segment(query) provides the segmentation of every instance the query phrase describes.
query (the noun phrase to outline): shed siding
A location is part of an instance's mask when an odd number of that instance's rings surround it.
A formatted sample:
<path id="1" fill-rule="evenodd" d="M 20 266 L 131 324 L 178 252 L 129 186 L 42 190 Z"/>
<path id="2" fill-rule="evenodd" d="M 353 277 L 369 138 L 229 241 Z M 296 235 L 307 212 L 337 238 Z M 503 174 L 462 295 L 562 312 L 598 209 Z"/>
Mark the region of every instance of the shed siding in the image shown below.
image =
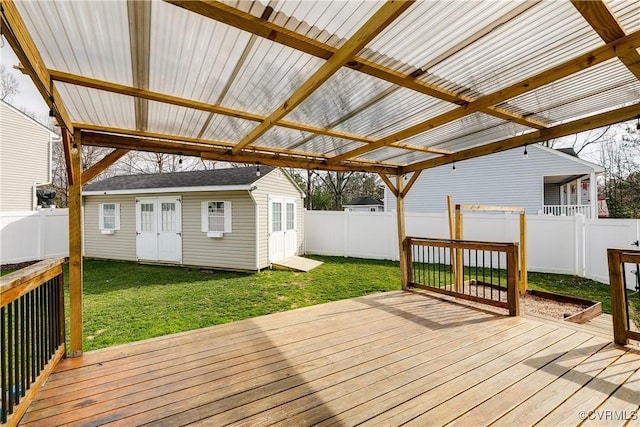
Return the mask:
<path id="1" fill-rule="evenodd" d="M 17 210 L 22 211 L 33 209 L 33 183 L 47 183 L 50 178 L 50 132 L 35 123 L 29 118 L 0 102 L 0 169 L 2 176 L 0 180 L 0 210 L 5 211 Z"/>
<path id="2" fill-rule="evenodd" d="M 255 270 L 255 205 L 248 192 L 244 191 L 232 192 L 205 192 L 177 194 L 158 194 L 95 196 L 85 196 L 84 222 L 85 226 L 85 255 L 89 257 L 136 261 L 135 201 L 136 197 L 161 197 L 182 196 L 182 246 L 183 264 L 214 268 L 240 270 Z M 221 238 L 209 238 L 201 230 L 201 201 L 232 201 L 232 232 Z M 121 229 L 112 235 L 103 235 L 98 228 L 98 204 L 111 202 L 120 204 L 121 217 L 120 221 Z"/>
<path id="3" fill-rule="evenodd" d="M 409 212 L 437 213 L 447 211 L 446 196 L 452 195 L 455 204 L 475 204 L 525 207 L 527 214 L 536 214 L 543 208 L 543 176 L 589 174 L 594 169 L 561 155 L 548 151 L 537 145 L 528 146 L 528 158 L 523 158 L 523 147 L 456 163 L 456 170 L 453 174 L 451 164 L 424 170 L 405 199 L 405 209 Z M 385 210 L 396 210 L 395 198 L 385 187 Z"/>
<path id="4" fill-rule="evenodd" d="M 136 240 L 135 197 L 131 195 L 109 195 L 105 196 L 84 196 L 84 252 L 86 257 L 112 259 L 132 261 L 136 261 Z M 120 203 L 120 229 L 111 235 L 101 233 L 99 229 L 99 203 Z"/>
<path id="5" fill-rule="evenodd" d="M 269 266 L 268 253 L 268 196 L 282 196 L 296 198 L 297 242 L 298 247 L 295 253 L 299 255 L 304 253 L 304 201 L 299 191 L 293 183 L 283 173 L 276 169 L 266 175 L 255 183 L 256 189 L 252 193 L 253 198 L 255 199 L 259 207 L 259 265 L 261 269 Z"/>

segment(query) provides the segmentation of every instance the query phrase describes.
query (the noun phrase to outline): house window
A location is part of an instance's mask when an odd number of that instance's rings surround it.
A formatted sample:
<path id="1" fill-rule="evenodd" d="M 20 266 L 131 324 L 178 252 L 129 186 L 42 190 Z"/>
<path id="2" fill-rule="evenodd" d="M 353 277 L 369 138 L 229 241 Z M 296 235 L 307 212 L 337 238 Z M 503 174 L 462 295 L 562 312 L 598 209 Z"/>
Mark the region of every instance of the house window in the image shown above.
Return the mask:
<path id="1" fill-rule="evenodd" d="M 106 234 L 113 234 L 113 232 L 120 229 L 120 203 L 105 203 L 103 204 L 99 204 L 99 230 Z"/>
<path id="2" fill-rule="evenodd" d="M 294 230 L 295 228 L 295 214 L 294 216 L 295 210 L 295 204 L 293 203 L 286 203 L 286 229 L 287 231 Z"/>
<path id="3" fill-rule="evenodd" d="M 375 212 L 378 210 L 374 207 L 371 207 L 370 210 L 370 212 Z"/>
<path id="4" fill-rule="evenodd" d="M 222 237 L 223 233 L 231 233 L 232 215 L 231 201 L 207 201 L 202 203 L 202 232 L 206 232 L 209 237 Z"/>

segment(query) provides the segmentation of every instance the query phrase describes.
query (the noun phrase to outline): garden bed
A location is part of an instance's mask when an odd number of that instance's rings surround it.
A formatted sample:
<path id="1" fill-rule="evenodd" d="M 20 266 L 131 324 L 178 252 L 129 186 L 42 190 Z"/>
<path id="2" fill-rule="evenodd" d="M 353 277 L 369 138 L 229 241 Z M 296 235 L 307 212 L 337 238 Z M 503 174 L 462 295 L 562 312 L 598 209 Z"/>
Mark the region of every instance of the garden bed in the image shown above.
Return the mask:
<path id="1" fill-rule="evenodd" d="M 555 294 L 547 292 L 535 290 L 527 290 L 526 295 L 521 298 L 521 303 L 525 312 L 554 318 L 577 323 L 583 323 L 594 318 L 602 313 L 602 306 L 600 302 L 593 301 L 581 298 Z"/>

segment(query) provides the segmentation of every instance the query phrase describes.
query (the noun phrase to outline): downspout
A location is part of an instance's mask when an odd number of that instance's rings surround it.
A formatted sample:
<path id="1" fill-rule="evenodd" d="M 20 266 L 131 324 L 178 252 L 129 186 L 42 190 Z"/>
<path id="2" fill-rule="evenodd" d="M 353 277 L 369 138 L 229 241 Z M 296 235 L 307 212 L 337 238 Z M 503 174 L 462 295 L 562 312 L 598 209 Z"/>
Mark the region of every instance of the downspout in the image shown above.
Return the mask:
<path id="1" fill-rule="evenodd" d="M 49 145 L 48 152 L 49 156 L 48 163 L 48 173 L 47 182 L 39 183 L 35 182 L 33 183 L 32 202 L 32 210 L 37 210 L 37 187 L 39 186 L 52 184 L 52 171 L 53 157 L 52 152 L 53 148 L 54 134 L 50 132 L 49 139 Z M 54 140 L 57 142 L 61 142 L 62 138 L 56 135 Z"/>

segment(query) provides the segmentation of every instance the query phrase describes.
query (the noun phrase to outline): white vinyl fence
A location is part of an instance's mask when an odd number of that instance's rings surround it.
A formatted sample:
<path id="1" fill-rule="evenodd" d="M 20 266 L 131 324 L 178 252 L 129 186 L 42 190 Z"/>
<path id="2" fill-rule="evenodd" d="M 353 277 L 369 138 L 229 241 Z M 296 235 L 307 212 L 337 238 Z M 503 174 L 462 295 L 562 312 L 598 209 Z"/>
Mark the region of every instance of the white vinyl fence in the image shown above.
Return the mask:
<path id="1" fill-rule="evenodd" d="M 68 257 L 68 209 L 43 209 L 39 211 L 9 212 L 0 212 L 0 263 L 9 264 L 58 257 Z"/>
<path id="2" fill-rule="evenodd" d="M 640 220 L 622 219 L 587 219 L 583 216 L 560 217 L 528 215 L 527 220 L 528 271 L 576 275 L 607 283 L 609 282 L 606 248 L 638 249 L 633 243 L 640 240 Z M 305 253 L 364 258 L 398 260 L 398 244 L 395 212 L 373 213 L 365 212 L 305 211 Z M 515 214 L 464 213 L 464 239 L 506 242 L 517 242 L 519 238 L 519 217 Z M 406 235 L 416 237 L 449 238 L 447 214 L 428 214 L 406 213 Z M 636 268 L 627 270 L 627 284 L 631 288 Z"/>

